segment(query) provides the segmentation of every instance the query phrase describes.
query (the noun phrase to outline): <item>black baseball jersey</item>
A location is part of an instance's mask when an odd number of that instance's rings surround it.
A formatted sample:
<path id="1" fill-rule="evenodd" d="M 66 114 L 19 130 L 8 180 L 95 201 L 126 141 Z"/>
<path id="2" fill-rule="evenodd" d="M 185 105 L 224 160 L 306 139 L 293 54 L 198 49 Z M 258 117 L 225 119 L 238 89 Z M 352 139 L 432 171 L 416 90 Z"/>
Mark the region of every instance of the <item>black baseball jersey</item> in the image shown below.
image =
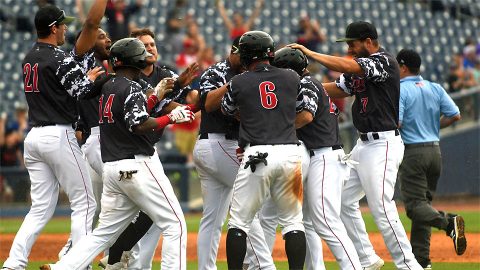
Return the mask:
<path id="1" fill-rule="evenodd" d="M 114 77 L 103 86 L 99 104 L 102 106 L 98 109 L 103 113 L 100 122 L 100 140 L 102 161 L 106 162 L 132 158 L 135 155 L 153 155 L 154 151 L 153 145 L 148 137 L 144 135 L 138 135 L 133 133 L 133 127 L 142 123 L 149 118 L 146 108 L 146 97 L 142 90 L 141 86 L 136 82 L 123 77 Z"/>
<path id="2" fill-rule="evenodd" d="M 89 80 L 83 70 L 71 55 L 57 47 L 46 43 L 37 42 L 27 54 L 22 64 L 23 69 L 24 87 L 25 94 L 29 109 L 29 124 L 32 126 L 37 126 L 57 124 L 73 124 L 76 119 L 76 100 L 84 97 L 93 88 L 93 82 Z"/>
<path id="3" fill-rule="evenodd" d="M 304 104 L 304 109 L 310 112 L 314 117 L 312 122 L 297 130 L 297 135 L 299 139 L 303 141 L 308 150 L 334 146 L 341 145 L 341 141 L 339 135 L 338 116 L 339 110 L 331 100 L 320 82 L 309 75 L 304 75 L 301 80 L 301 93 L 303 94 Z"/>
<path id="4" fill-rule="evenodd" d="M 99 125 L 99 110 L 98 112 L 99 104 L 99 96 L 90 99 L 82 100 L 77 102 L 78 116 L 77 127 L 82 126 L 85 131 L 91 128 Z M 85 73 L 96 66 L 103 67 L 102 63 L 95 59 L 93 50 L 81 56 L 76 55 L 74 51 L 72 53 L 75 59 L 83 69 Z M 104 73 L 100 76 L 106 76 Z"/>
<path id="5" fill-rule="evenodd" d="M 358 58 L 354 60 L 360 65 L 364 72 L 363 76 L 348 74 L 342 74 L 336 81 L 336 85 L 345 92 L 351 95 L 355 95 L 355 100 L 352 106 L 352 113 L 354 126 L 361 132 L 376 132 L 392 130 L 396 129 L 398 125 L 400 86 L 400 79 L 398 63 L 394 57 L 381 48 L 378 52 L 373 54 L 366 58 Z"/>
<path id="6" fill-rule="evenodd" d="M 207 95 L 210 91 L 221 87 L 230 81 L 237 73 L 232 68 L 228 60 L 224 60 L 215 64 L 210 67 L 202 74 L 200 82 L 200 97 L 202 113 L 201 114 L 200 133 L 222 133 L 230 135 L 233 138 L 238 138 L 239 122 L 231 116 L 227 116 L 222 113 L 220 109 L 209 113 L 206 112 L 204 107 Z"/>
<path id="7" fill-rule="evenodd" d="M 153 110 L 156 115 L 161 115 L 161 110 L 168 104 L 173 101 L 184 104 L 186 103 L 185 99 L 188 93 L 193 90 L 188 86 L 181 88 L 177 82 L 174 87 L 173 91 L 165 95 L 164 99 L 155 106 Z M 154 65 L 152 73 L 148 75 L 141 73 L 140 78 L 147 82 L 153 87 L 154 87 L 163 79 L 168 77 L 173 78 L 178 78 L 179 76 L 173 71 L 165 67 L 161 67 L 157 65 Z"/>
<path id="8" fill-rule="evenodd" d="M 298 143 L 295 127 L 295 123 L 296 113 L 304 108 L 303 95 L 299 95 L 300 87 L 300 79 L 297 73 L 289 69 L 282 69 L 266 64 L 258 64 L 253 71 L 248 71 L 234 77 L 229 83 L 227 87 L 228 91 L 222 100 L 222 109 L 228 114 L 233 116 L 238 112 L 240 115 L 239 146 L 243 147 L 248 144 L 253 145 L 262 145 L 293 144 Z"/>

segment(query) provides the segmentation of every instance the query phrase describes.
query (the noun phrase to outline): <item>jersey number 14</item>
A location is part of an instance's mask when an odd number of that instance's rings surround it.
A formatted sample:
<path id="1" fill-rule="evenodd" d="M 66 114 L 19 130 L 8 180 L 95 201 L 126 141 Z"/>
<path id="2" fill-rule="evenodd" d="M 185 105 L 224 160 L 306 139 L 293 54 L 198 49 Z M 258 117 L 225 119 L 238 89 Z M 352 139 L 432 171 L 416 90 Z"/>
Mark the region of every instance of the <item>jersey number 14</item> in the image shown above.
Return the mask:
<path id="1" fill-rule="evenodd" d="M 103 103 L 104 95 L 102 94 L 99 99 L 99 124 L 102 124 L 103 122 L 103 118 L 107 118 L 107 122 L 110 123 L 114 123 L 113 114 L 111 110 L 115 94 L 111 94 L 109 95 L 104 107 L 103 108 Z"/>

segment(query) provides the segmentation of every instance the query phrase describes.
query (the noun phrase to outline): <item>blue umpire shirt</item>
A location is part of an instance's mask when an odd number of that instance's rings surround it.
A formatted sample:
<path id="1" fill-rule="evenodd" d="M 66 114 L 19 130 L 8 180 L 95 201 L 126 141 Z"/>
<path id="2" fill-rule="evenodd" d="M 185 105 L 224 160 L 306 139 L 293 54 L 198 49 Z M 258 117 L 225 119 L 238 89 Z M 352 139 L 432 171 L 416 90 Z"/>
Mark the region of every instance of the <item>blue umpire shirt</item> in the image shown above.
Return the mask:
<path id="1" fill-rule="evenodd" d="M 410 144 L 426 142 L 432 142 L 439 141 L 440 118 L 442 114 L 447 117 L 452 117 L 460 113 L 459 109 L 443 87 L 438 84 L 425 80 L 420 76 L 408 76 L 400 80 L 400 93 L 399 120 L 401 124 L 400 134 L 405 144 Z"/>

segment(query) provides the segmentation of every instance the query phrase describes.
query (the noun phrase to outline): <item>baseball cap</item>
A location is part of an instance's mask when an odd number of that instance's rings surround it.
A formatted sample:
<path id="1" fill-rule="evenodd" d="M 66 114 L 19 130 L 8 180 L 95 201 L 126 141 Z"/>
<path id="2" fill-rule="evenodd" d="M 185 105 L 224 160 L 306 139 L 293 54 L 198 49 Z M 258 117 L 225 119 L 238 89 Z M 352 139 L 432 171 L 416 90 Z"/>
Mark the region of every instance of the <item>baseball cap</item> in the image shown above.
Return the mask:
<path id="1" fill-rule="evenodd" d="M 239 41 L 241 37 L 242 36 L 237 36 L 239 37 L 235 38 L 232 44 L 231 50 L 230 53 L 233 54 L 238 54 L 239 52 Z"/>
<path id="2" fill-rule="evenodd" d="M 346 29 L 346 33 L 345 37 L 340 39 L 336 40 L 336 42 L 344 42 L 356 40 L 362 40 L 367 38 L 376 39 L 378 38 L 378 35 L 376 29 L 374 25 L 368 22 L 362 21 L 358 21 L 349 24 Z"/>
<path id="3" fill-rule="evenodd" d="M 47 30 L 52 26 L 56 24 L 68 24 L 74 21 L 75 17 L 66 16 L 64 10 L 61 10 L 57 7 L 53 5 L 47 5 L 47 6 L 40 8 L 37 12 L 35 16 L 35 26 L 37 30 Z"/>
<path id="4" fill-rule="evenodd" d="M 413 50 L 409 49 L 402 49 L 397 55 L 396 59 L 399 64 L 404 65 L 410 68 L 420 68 L 421 64 L 421 58 L 419 54 Z"/>

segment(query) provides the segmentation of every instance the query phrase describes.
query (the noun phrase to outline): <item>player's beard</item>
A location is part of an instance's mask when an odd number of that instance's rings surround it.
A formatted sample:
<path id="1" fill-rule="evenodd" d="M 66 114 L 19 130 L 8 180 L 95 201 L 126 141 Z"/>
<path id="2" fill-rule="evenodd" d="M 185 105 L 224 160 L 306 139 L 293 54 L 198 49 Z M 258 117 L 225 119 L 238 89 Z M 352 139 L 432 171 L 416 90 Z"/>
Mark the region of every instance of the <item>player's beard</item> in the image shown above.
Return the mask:
<path id="1" fill-rule="evenodd" d="M 365 46 L 362 46 L 362 47 L 359 52 L 354 56 L 357 58 L 365 58 L 369 56 L 370 54 L 368 50 L 367 50 Z"/>

